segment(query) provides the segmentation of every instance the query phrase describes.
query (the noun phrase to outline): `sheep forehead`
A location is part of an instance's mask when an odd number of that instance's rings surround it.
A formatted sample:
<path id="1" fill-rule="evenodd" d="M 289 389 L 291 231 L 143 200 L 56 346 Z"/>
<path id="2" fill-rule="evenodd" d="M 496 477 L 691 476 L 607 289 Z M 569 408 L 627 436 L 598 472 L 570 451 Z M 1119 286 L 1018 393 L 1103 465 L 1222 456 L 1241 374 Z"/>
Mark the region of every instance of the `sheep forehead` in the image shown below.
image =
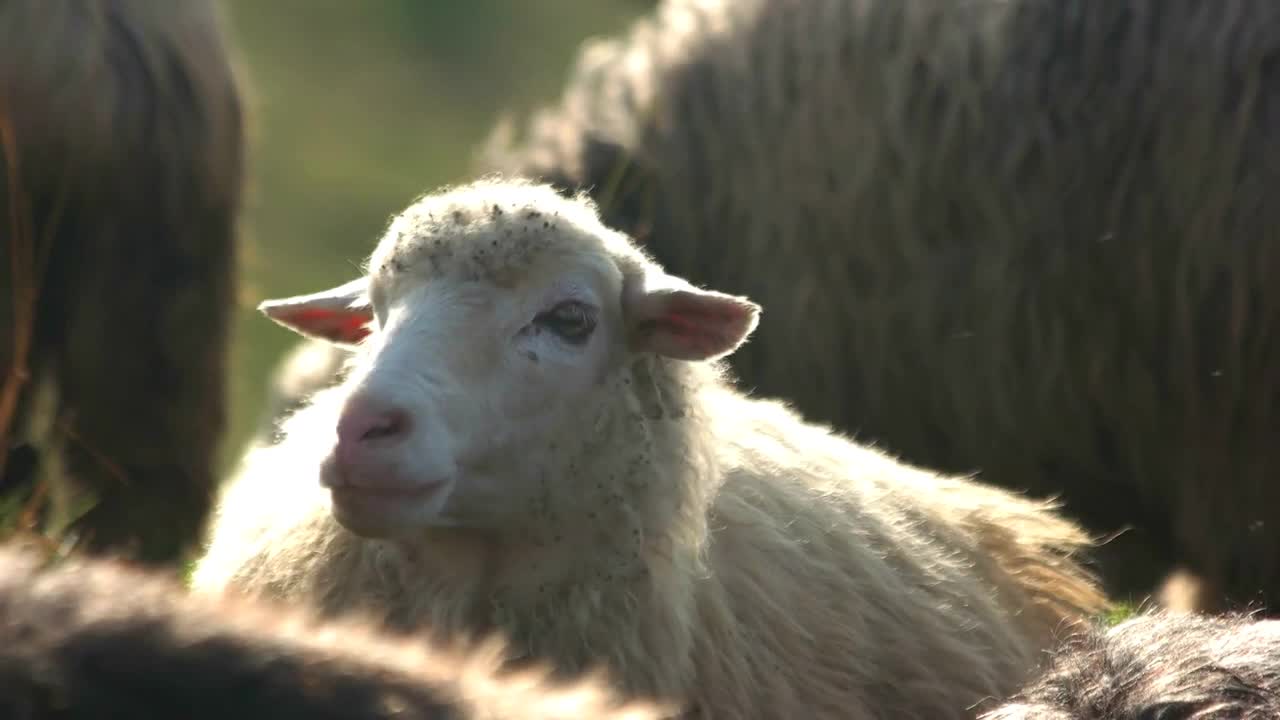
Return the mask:
<path id="1" fill-rule="evenodd" d="M 565 198 L 548 186 L 520 181 L 481 181 L 423 197 L 396 217 L 369 260 L 370 274 L 376 278 L 411 278 L 419 283 L 444 278 L 509 287 L 555 259 L 573 256 L 620 260 L 632 257 L 635 252 L 622 235 L 604 226 L 593 204 L 585 198 Z"/>

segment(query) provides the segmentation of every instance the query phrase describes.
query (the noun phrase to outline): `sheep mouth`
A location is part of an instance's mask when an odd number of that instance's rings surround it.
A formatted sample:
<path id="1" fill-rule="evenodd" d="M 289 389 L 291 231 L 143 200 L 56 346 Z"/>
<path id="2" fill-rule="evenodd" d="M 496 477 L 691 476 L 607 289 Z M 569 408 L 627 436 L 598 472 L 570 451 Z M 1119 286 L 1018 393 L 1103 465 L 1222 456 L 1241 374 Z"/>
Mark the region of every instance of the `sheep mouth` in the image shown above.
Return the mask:
<path id="1" fill-rule="evenodd" d="M 329 488 L 333 503 L 355 509 L 374 510 L 402 506 L 408 504 L 417 504 L 429 501 L 446 486 L 445 481 L 412 485 L 354 485 L 346 484 Z"/>
<path id="2" fill-rule="evenodd" d="M 358 535 L 371 538 L 388 537 L 414 532 L 435 513 L 435 509 L 449 492 L 450 485 L 447 481 L 404 487 L 363 486 L 343 485 L 330 488 L 331 511 L 338 523 Z"/>
<path id="3" fill-rule="evenodd" d="M 322 479 L 322 484 L 328 488 L 334 505 L 350 512 L 369 517 L 384 515 L 389 517 L 407 507 L 420 507 L 431 502 L 448 489 L 449 482 L 445 480 L 410 479 L 401 477 L 358 477 L 346 476 L 340 473 L 332 473 Z"/>
<path id="4" fill-rule="evenodd" d="M 334 497 L 345 497 L 356 498 L 363 497 L 387 499 L 411 499 L 425 497 L 435 493 L 446 485 L 444 481 L 408 484 L 358 484 L 350 483 L 329 487 Z"/>
<path id="5" fill-rule="evenodd" d="M 335 499 L 341 497 L 353 499 L 366 498 L 404 501 L 423 498 L 449 485 L 447 479 L 415 477 L 392 471 L 388 468 L 368 467 L 354 470 L 342 467 L 331 454 L 320 467 L 319 484 L 330 490 Z"/>

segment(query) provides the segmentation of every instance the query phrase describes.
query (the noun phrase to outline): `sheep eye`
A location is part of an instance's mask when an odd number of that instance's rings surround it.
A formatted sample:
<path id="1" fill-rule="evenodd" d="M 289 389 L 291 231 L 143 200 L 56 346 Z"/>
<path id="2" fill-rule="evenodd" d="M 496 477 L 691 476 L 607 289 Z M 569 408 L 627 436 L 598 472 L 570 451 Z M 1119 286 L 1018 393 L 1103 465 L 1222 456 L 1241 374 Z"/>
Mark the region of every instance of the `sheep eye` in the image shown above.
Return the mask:
<path id="1" fill-rule="evenodd" d="M 564 340 L 573 344 L 582 344 L 587 339 L 594 328 L 595 322 L 593 316 L 583 304 L 575 301 L 566 301 L 539 315 L 535 321 L 554 332 Z"/>

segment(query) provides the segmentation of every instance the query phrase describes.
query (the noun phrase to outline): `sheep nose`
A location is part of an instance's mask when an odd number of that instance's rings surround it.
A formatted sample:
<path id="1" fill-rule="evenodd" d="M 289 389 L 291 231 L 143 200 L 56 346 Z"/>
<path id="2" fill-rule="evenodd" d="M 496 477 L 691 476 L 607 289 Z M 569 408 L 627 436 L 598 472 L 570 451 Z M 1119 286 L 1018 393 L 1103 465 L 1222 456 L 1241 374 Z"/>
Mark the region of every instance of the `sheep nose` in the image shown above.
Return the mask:
<path id="1" fill-rule="evenodd" d="M 406 438 L 411 425 L 410 414 L 402 408 L 367 398 L 357 397 L 350 399 L 342 410 L 337 426 L 339 460 L 349 462 L 376 448 L 387 448 L 397 444 Z"/>

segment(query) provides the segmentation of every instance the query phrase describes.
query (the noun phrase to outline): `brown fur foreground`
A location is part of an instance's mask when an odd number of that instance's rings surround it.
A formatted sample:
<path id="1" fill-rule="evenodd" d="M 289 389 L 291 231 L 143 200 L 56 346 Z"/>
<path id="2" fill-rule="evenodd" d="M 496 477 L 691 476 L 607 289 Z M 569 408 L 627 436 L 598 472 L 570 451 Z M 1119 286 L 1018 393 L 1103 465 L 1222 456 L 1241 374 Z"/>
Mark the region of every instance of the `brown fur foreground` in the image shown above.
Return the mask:
<path id="1" fill-rule="evenodd" d="M 593 193 L 610 224 L 641 239 L 664 265 L 694 282 L 753 297 L 768 308 L 756 339 L 732 359 L 744 386 L 794 401 L 800 410 L 918 463 L 1041 494 L 1061 493 L 1068 510 L 1100 534 L 1134 526 L 1100 558 L 1113 593 L 1147 593 L 1178 560 L 1204 579 L 1203 607 L 1280 595 L 1280 282 L 1280 126 L 1275 121 L 1280 95 L 1280 4 L 1270 0 L 1034 0 L 668 0 L 627 35 L 586 45 L 560 102 L 534 118 L 525 137 L 500 136 L 482 168 L 527 174 Z"/>
<path id="2" fill-rule="evenodd" d="M 575 687 L 552 687 L 537 670 L 500 677 L 493 672 L 502 654 L 496 645 L 461 652 L 433 649 L 420 639 L 392 639 L 355 620 L 322 624 L 306 613 L 236 599 L 191 597 L 171 582 L 104 561 L 66 560 L 57 569 L 43 569 L 40 555 L 11 547 L 0 548 L 0 716 L 13 720 L 139 720 L 143 718 L 201 720 L 381 720 L 646 720 L 659 717 L 656 711 L 638 706 L 623 709 L 591 682 Z"/>
<path id="3" fill-rule="evenodd" d="M 37 448 L 41 472 L 59 481 L 69 477 L 99 500 L 79 525 L 93 550 L 135 550 L 138 560 L 174 562 L 199 534 L 211 501 L 216 453 L 225 423 L 225 362 L 230 320 L 234 307 L 236 234 L 245 156 L 241 93 L 213 0 L 10 0 L 0 4 L 0 473 L 11 445 Z"/>
<path id="4" fill-rule="evenodd" d="M 1109 630 L 1078 639 L 1060 651 L 1051 670 L 1008 704 L 982 718 L 989 720 L 1271 720 L 1280 717 L 1280 621 L 1259 621 L 1241 616 L 1151 615 L 1130 619 Z"/>

